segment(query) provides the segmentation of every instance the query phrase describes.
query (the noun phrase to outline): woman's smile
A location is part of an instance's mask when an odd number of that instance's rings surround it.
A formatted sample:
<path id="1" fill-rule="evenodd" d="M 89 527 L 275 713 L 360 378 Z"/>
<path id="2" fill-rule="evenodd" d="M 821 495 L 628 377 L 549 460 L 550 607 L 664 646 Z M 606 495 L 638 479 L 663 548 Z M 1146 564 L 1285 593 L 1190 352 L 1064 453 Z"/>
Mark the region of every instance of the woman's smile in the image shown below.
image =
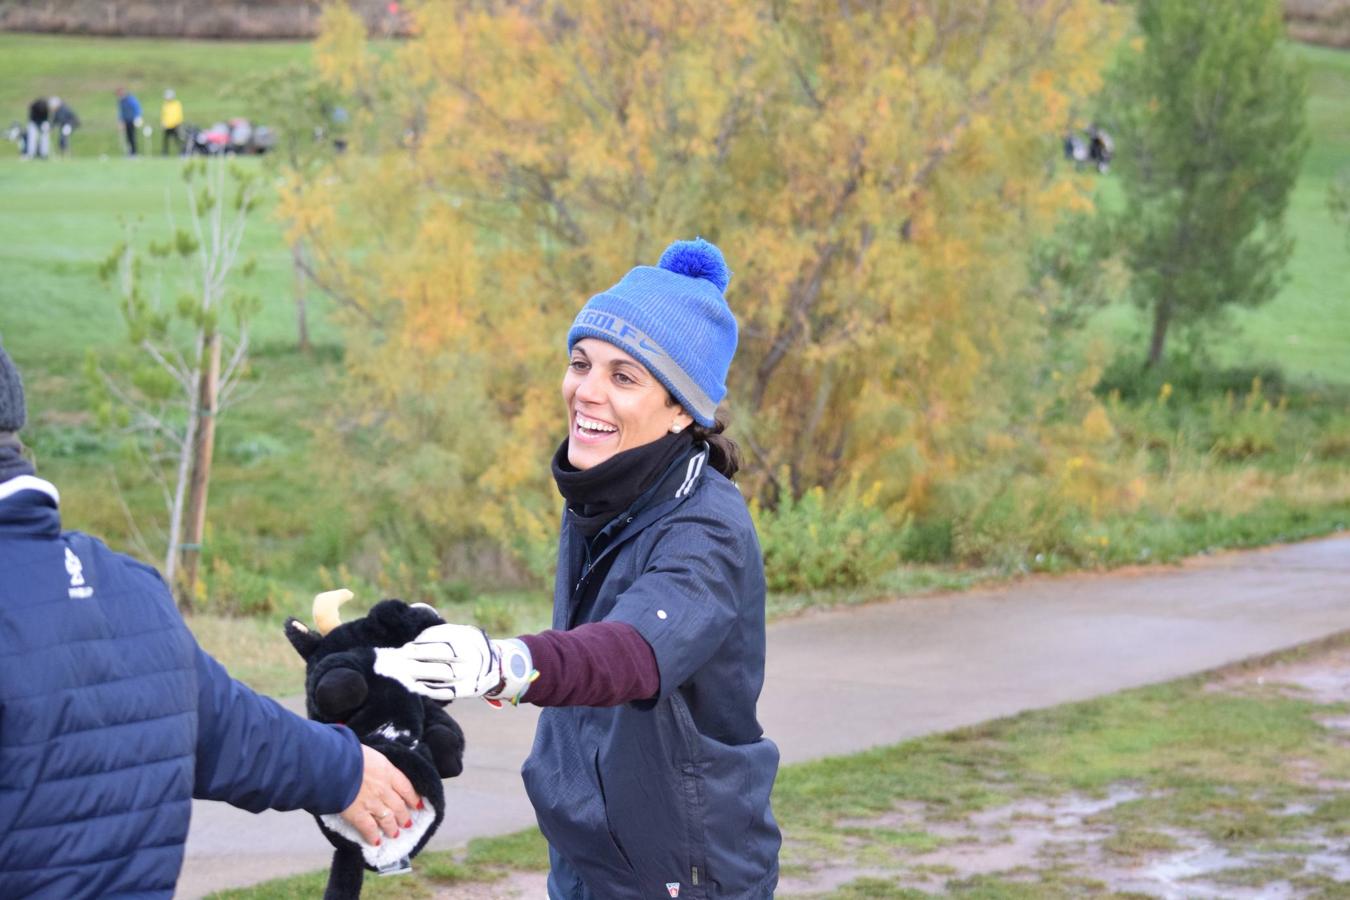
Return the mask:
<path id="1" fill-rule="evenodd" d="M 618 429 L 615 425 L 589 417 L 577 411 L 574 417 L 574 431 L 580 440 L 590 443 L 600 443 L 607 440 L 618 439 Z"/>

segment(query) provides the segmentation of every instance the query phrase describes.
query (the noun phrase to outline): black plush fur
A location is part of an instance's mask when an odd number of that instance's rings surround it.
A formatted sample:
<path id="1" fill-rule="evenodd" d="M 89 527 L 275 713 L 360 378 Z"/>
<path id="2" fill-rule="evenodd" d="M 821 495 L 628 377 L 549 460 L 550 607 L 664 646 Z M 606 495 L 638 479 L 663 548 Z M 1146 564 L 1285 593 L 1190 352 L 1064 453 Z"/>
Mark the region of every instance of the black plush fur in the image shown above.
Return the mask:
<path id="1" fill-rule="evenodd" d="M 441 780 L 461 773 L 465 738 L 457 723 L 436 702 L 412 693 L 394 680 L 374 673 L 375 647 L 401 647 L 424 629 L 443 621 L 430 607 L 386 599 L 375 606 L 366 617 L 339 625 L 323 636 L 292 618 L 284 626 L 288 638 L 307 663 L 306 693 L 308 717 L 318 721 L 344 724 L 357 734 L 362 742 L 380 751 L 407 776 L 418 793 L 434 811 L 434 821 L 408 856 L 418 853 L 443 820 L 445 802 Z M 360 845 L 332 830 L 317 816 L 323 834 L 336 847 L 325 900 L 347 900 L 360 897 L 365 868 L 373 869 L 364 858 Z"/>

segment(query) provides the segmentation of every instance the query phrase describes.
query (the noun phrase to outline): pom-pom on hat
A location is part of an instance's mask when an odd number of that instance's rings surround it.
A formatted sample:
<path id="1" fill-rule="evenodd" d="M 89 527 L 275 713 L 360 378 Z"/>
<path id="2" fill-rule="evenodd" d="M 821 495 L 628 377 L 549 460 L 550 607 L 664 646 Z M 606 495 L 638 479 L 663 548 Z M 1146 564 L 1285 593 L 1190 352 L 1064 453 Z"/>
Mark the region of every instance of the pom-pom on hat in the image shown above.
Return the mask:
<path id="1" fill-rule="evenodd" d="M 656 266 L 635 266 L 611 289 L 591 297 L 578 314 L 568 334 L 568 353 L 580 339 L 595 338 L 614 344 L 643 364 L 699 424 L 712 428 L 716 409 L 726 393 L 725 379 L 738 342 L 737 323 L 723 295 L 731 276 L 720 249 L 699 237 L 691 241 L 676 241 L 665 250 Z"/>

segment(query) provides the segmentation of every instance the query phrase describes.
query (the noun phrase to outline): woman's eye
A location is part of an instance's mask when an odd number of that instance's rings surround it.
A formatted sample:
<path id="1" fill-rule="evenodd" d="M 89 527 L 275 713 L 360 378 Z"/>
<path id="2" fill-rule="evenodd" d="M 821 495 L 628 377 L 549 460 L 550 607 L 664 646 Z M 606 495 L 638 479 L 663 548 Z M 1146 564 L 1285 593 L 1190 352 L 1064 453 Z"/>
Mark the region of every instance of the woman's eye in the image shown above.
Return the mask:
<path id="1" fill-rule="evenodd" d="M 619 372 L 614 375 L 616 382 L 622 385 L 630 385 L 635 383 L 631 377 L 624 373 Z"/>
<path id="2" fill-rule="evenodd" d="M 569 362 L 569 369 L 578 372 L 584 372 L 587 368 L 587 364 L 584 360 L 574 359 Z"/>

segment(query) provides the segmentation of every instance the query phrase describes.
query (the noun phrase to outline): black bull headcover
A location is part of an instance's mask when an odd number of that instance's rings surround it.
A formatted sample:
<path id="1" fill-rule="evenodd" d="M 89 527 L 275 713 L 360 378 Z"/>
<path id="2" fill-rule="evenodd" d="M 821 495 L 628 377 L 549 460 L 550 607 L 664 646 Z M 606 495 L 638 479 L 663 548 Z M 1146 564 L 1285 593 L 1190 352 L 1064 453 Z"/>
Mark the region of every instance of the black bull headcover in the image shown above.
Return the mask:
<path id="1" fill-rule="evenodd" d="M 287 637 L 306 662 L 306 696 L 308 716 L 315 721 L 344 724 L 355 732 L 362 742 L 381 752 L 406 775 L 426 806 L 414 812 L 412 828 L 402 828 L 397 838 L 384 837 L 378 847 L 365 844 L 355 829 L 338 815 L 316 815 L 321 829 L 336 849 L 325 898 L 354 898 L 360 895 L 364 869 L 388 873 L 408 870 L 410 858 L 420 851 L 442 821 L 445 805 L 442 780 L 461 773 L 465 738 L 459 726 L 435 701 L 412 693 L 395 680 L 375 673 L 375 647 L 400 647 L 426 628 L 444 621 L 431 607 L 421 604 L 409 605 L 399 600 L 382 600 L 363 618 L 339 624 L 337 607 L 352 595 L 347 591 L 332 591 L 314 598 L 315 631 L 292 617 L 284 624 Z"/>

